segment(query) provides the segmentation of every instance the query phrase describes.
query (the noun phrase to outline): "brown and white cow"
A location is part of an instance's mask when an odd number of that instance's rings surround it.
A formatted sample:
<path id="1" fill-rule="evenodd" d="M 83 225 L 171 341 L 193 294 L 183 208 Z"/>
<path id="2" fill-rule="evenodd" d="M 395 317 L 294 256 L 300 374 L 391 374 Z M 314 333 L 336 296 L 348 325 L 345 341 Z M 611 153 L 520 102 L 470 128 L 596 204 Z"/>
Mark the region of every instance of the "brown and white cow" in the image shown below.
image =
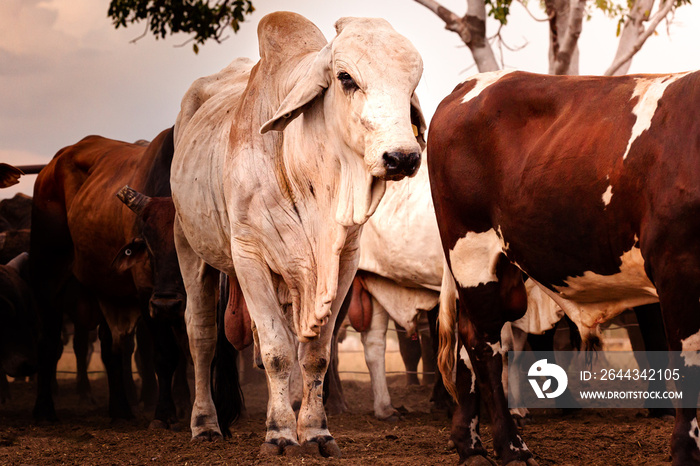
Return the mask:
<path id="1" fill-rule="evenodd" d="M 156 422 L 167 424 L 177 416 L 169 392 L 173 373 L 177 364 L 178 346 L 172 333 L 173 315 L 181 319 L 184 311 L 184 287 L 179 273 L 172 229 L 174 210 L 169 196 L 169 171 L 173 150 L 172 128 L 163 132 L 148 146 L 91 136 L 61 150 L 39 175 L 35 184 L 32 220 L 30 265 L 41 317 L 42 335 L 40 342 L 38 392 L 34 412 L 35 418 L 54 420 L 56 416 L 51 391 L 57 361 L 63 310 L 60 301 L 68 285 L 77 296 L 77 305 L 88 314 L 101 314 L 106 325 L 99 325 L 103 361 L 107 369 L 110 390 L 109 413 L 113 418 L 132 418 L 124 383 L 131 380 L 130 366 L 131 354 L 124 346 L 141 317 L 152 329 L 157 348 L 162 352 L 159 361 L 160 396 L 156 410 Z M 120 192 L 121 201 L 114 195 L 127 184 L 156 197 L 152 199 L 127 189 Z"/>
<path id="2" fill-rule="evenodd" d="M 327 456 L 341 453 L 329 432 L 321 398 L 323 376 L 327 369 L 331 336 L 336 316 L 357 268 L 360 226 L 372 215 L 382 197 L 387 179 L 400 179 L 418 170 L 425 123 L 414 91 L 422 74 L 422 59 L 412 44 L 382 19 L 342 18 L 336 24 L 337 35 L 329 44 L 314 24 L 294 13 L 282 12 L 265 16 L 257 27 L 261 60 L 256 64 L 240 58 L 216 75 L 196 81 L 185 96 L 176 127 L 175 150 L 171 181 L 177 214 L 175 228 L 178 255 L 187 293 L 186 321 L 195 368 L 196 394 L 191 425 L 193 438 L 209 438 L 222 435 L 210 393 L 209 371 L 216 339 L 214 303 L 218 269 L 237 278 L 257 332 L 268 381 L 267 435 L 261 451 L 275 454 L 302 444 Z M 297 357 L 302 368 L 304 397 L 297 419 L 289 400 L 289 374 Z"/>
<path id="3" fill-rule="evenodd" d="M 430 190 L 427 167 L 421 167 L 415 177 L 400 183 L 390 183 L 384 196 L 375 213 L 364 226 L 360 242 L 360 260 L 358 274 L 369 296 L 370 322 L 361 333 L 366 363 L 369 368 L 374 397 L 374 414 L 379 419 L 394 419 L 398 414 L 392 406 L 386 382 L 385 361 L 386 336 L 388 317 L 393 319 L 411 334 L 415 332 L 417 318 L 421 311 L 429 311 L 438 303 L 443 276 L 444 258 Z M 527 333 L 541 333 L 551 328 L 563 315 L 553 301 L 532 282 L 528 280 L 528 312 L 520 319 L 504 328 L 505 339 L 502 354 L 509 349 L 523 350 Z M 443 382 L 439 380 L 433 392 L 433 398 L 440 398 Z M 526 411 L 518 410 L 514 415 L 523 416 Z"/>
<path id="4" fill-rule="evenodd" d="M 445 342 L 440 364 L 444 375 L 451 369 L 454 322 L 473 362 L 480 390 L 492 415 L 495 450 L 505 464 L 536 464 L 509 415 L 501 384 L 501 359 L 495 355 L 504 321 L 516 319 L 525 312 L 526 294 L 521 277 L 521 270 L 539 282 L 580 328 L 584 340 L 597 336 L 598 325 L 628 307 L 660 301 L 670 350 L 694 352 L 676 362 L 696 371 L 697 359 L 689 356 L 700 348 L 700 149 L 700 73 L 611 77 L 542 76 L 519 72 L 481 74 L 460 84 L 439 106 L 431 123 L 428 153 L 430 180 L 443 247 L 452 274 L 446 274 L 446 284 L 459 288 L 459 315 L 449 301 L 441 312 Z M 470 375 L 458 367 L 457 381 L 461 405 L 453 420 L 452 437 L 462 459 L 486 454 L 478 435 L 478 405 L 467 399 Z M 674 465 L 700 464 L 700 439 L 695 409 L 678 409 L 671 444 Z M 700 387 L 683 384 L 684 396 L 697 397 Z"/>

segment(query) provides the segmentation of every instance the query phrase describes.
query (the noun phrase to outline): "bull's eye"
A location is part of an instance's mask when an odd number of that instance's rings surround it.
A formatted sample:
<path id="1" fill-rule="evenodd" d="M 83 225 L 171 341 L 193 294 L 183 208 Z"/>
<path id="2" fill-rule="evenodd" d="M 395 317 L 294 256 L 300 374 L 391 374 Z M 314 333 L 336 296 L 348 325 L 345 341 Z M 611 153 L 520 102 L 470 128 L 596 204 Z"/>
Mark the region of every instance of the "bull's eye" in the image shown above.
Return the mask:
<path id="1" fill-rule="evenodd" d="M 337 77 L 346 92 L 351 92 L 359 89 L 359 87 L 352 77 L 346 72 L 342 71 L 338 73 Z"/>

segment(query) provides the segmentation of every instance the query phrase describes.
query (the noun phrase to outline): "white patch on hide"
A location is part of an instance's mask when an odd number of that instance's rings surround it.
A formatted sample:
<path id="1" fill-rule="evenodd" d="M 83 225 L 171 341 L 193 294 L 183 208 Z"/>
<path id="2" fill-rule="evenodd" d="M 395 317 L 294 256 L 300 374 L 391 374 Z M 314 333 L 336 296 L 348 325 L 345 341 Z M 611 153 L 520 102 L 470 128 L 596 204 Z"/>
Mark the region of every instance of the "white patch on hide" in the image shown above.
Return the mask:
<path id="1" fill-rule="evenodd" d="M 449 253 L 452 273 L 459 285 L 465 288 L 476 287 L 483 284 L 497 281 L 496 266 L 499 255 L 504 249 L 504 244 L 502 239 L 493 228 L 483 233 L 468 232 L 464 237 L 459 239 Z"/>
<path id="2" fill-rule="evenodd" d="M 606 191 L 603 193 L 602 198 L 603 202 L 606 207 L 610 204 L 612 197 L 612 185 L 609 185 Z"/>
<path id="3" fill-rule="evenodd" d="M 593 328 L 617 315 L 625 309 L 647 304 L 658 302 L 658 295 L 656 289 L 647 276 L 644 269 L 644 261 L 639 248 L 634 247 L 622 255 L 621 260 L 620 272 L 612 275 L 600 275 L 590 271 L 586 271 L 583 276 L 570 277 L 565 280 L 566 286 L 554 286 L 560 298 L 570 301 L 581 310 L 580 321 L 585 327 Z"/>
<path id="4" fill-rule="evenodd" d="M 469 357 L 466 349 L 463 345 L 460 350 L 459 355 L 461 359 L 465 364 L 470 371 L 471 378 L 471 382 L 470 393 L 476 393 L 476 379 L 475 372 L 473 368 Z"/>
<path id="5" fill-rule="evenodd" d="M 688 74 L 687 72 L 656 78 L 640 78 L 636 79 L 636 85 L 631 98 L 640 97 L 631 112 L 637 117 L 632 129 L 626 150 L 623 156 L 623 161 L 627 157 L 634 141 L 645 131 L 649 129 L 654 115 L 658 107 L 658 103 L 669 85 Z"/>
<path id="6" fill-rule="evenodd" d="M 516 435 L 517 439 L 519 440 L 522 445 L 522 449 L 524 450 L 528 450 L 528 448 L 526 444 L 520 436 L 521 435 Z"/>
<path id="7" fill-rule="evenodd" d="M 700 448 L 700 436 L 698 432 L 698 423 L 697 418 L 693 418 L 690 423 L 691 427 L 689 432 L 689 436 L 693 439 L 695 440 L 696 445 L 699 450 Z"/>
<path id="8" fill-rule="evenodd" d="M 468 92 L 465 95 L 462 100 L 462 103 L 466 103 L 479 95 L 485 88 L 498 81 L 502 77 L 509 73 L 515 71 L 515 69 L 508 69 L 478 74 L 469 80 L 476 80 L 476 85 Z"/>
<path id="9" fill-rule="evenodd" d="M 495 356 L 500 355 L 501 351 L 501 343 L 499 342 L 492 343 L 486 342 L 491 348 L 493 353 L 492 355 Z"/>
<path id="10" fill-rule="evenodd" d="M 478 424 L 479 420 L 479 416 L 475 416 L 470 423 L 470 430 L 471 448 L 474 448 L 480 441 L 480 437 L 477 431 Z"/>
<path id="11" fill-rule="evenodd" d="M 682 351 L 681 355 L 684 360 L 685 366 L 700 366 L 700 330 L 698 332 L 685 339 L 681 340 L 682 347 Z"/>

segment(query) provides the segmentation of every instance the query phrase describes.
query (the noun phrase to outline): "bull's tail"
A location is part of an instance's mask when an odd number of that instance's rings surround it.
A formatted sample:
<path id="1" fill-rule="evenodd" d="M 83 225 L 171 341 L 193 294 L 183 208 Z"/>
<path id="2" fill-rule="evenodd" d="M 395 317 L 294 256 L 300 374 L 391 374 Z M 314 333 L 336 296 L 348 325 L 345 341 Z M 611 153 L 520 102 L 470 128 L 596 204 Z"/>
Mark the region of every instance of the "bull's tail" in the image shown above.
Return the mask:
<path id="1" fill-rule="evenodd" d="M 458 401 L 457 391 L 453 376 L 453 372 L 455 364 L 455 328 L 457 320 L 457 303 L 456 305 L 457 291 L 455 282 L 446 260 L 445 259 L 443 267 L 443 273 L 440 297 L 440 307 L 438 321 L 439 346 L 438 357 L 438 367 L 442 375 L 444 386 L 457 403 Z"/>
<path id="2" fill-rule="evenodd" d="M 212 394 L 217 413 L 219 426 L 224 437 L 230 437 L 231 433 L 229 427 L 240 415 L 244 409 L 244 400 L 240 385 L 237 363 L 238 352 L 228 340 L 225 334 L 225 326 L 224 322 L 229 293 L 229 281 L 227 276 L 221 272 L 219 283 L 219 298 L 217 306 L 217 341 L 214 359 L 212 363 Z"/>

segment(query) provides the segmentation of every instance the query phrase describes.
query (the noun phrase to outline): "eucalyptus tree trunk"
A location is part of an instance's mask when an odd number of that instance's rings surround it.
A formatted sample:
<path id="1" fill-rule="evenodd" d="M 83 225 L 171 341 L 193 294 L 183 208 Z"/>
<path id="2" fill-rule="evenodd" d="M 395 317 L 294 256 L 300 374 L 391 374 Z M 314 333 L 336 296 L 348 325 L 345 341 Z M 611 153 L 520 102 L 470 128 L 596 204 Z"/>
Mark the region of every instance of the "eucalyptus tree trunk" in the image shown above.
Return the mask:
<path id="1" fill-rule="evenodd" d="M 643 23 L 649 19 L 650 13 L 656 0 L 636 0 L 624 24 L 624 27 L 620 35 L 617 52 L 613 61 L 614 63 L 622 59 L 638 40 L 645 30 Z M 619 64 L 621 65 L 611 75 L 622 75 L 627 74 L 631 65 L 631 58 Z"/>
<path id="2" fill-rule="evenodd" d="M 654 5 L 655 0 L 636 0 L 631 9 L 622 32 L 616 55 L 610 67 L 605 71 L 604 75 L 623 75 L 627 73 L 631 64 L 632 57 L 641 49 L 646 40 L 655 30 L 658 25 L 673 9 L 675 5 L 675 0 L 662 0 L 658 11 L 651 17 L 651 11 Z M 648 27 L 643 26 L 645 22 L 649 22 Z"/>
<path id="3" fill-rule="evenodd" d="M 429 9 L 445 22 L 446 29 L 457 33 L 470 50 L 479 72 L 493 71 L 501 69 L 486 36 L 486 15 L 485 4 L 483 0 L 467 0 L 467 12 L 462 18 L 434 0 L 414 0 Z"/>
<path id="4" fill-rule="evenodd" d="M 586 0 L 545 0 L 545 9 L 549 18 L 550 30 L 549 63 L 549 74 L 564 75 L 579 75 L 579 55 L 578 42 L 582 29 L 582 25 L 585 9 Z"/>

